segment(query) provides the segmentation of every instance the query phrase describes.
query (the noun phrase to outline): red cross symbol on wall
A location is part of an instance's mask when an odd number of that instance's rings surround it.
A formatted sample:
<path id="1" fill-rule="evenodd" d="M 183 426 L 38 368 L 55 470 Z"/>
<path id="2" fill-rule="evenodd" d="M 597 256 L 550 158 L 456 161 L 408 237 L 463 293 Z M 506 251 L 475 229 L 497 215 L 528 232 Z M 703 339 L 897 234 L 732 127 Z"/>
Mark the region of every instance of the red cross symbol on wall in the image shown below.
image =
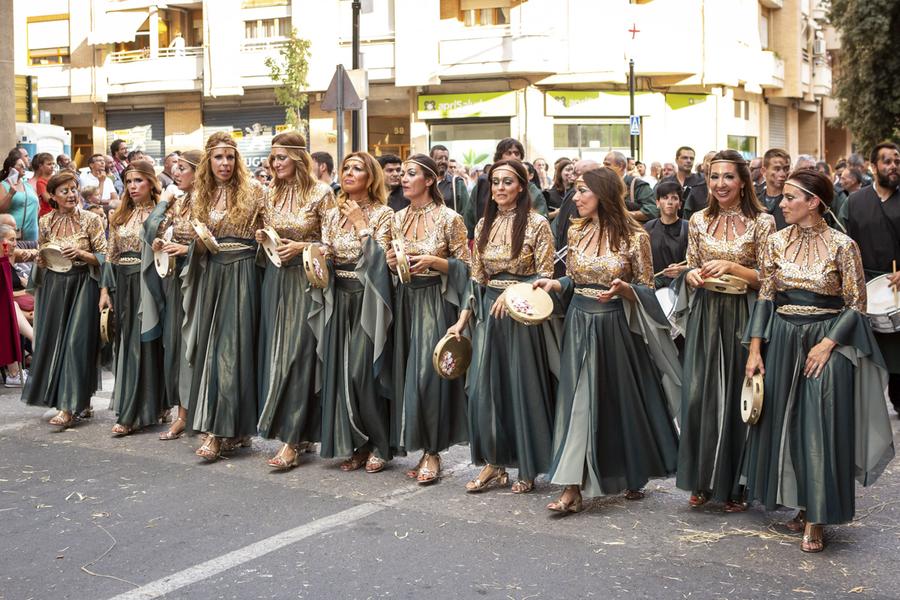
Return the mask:
<path id="1" fill-rule="evenodd" d="M 636 24 L 633 24 L 631 29 L 628 30 L 628 32 L 632 33 L 632 39 L 635 39 L 637 33 L 641 31 L 636 28 Z"/>

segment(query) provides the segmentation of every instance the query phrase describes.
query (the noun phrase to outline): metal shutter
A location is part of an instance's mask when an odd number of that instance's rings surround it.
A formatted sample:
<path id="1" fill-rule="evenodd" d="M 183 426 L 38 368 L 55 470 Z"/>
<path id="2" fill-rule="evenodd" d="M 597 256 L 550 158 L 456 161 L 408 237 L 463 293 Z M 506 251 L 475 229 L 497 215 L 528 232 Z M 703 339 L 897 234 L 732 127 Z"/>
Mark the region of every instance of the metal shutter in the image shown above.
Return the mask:
<path id="1" fill-rule="evenodd" d="M 139 111 L 110 111 L 106 112 L 107 130 L 107 137 L 106 152 L 109 153 L 109 147 L 114 140 L 121 139 L 126 141 L 129 151 L 136 149 L 142 150 L 146 154 L 152 156 L 158 165 L 162 165 L 165 154 L 164 131 L 164 112 L 160 110 L 143 110 Z"/>
<path id="2" fill-rule="evenodd" d="M 787 134 L 786 130 L 787 114 L 787 108 L 773 105 L 768 105 L 769 113 L 769 125 L 768 129 L 769 137 L 769 148 L 776 148 L 787 149 Z"/>
<path id="3" fill-rule="evenodd" d="M 275 105 L 265 105 L 234 108 L 208 108 L 203 110 L 204 139 L 216 131 L 224 131 L 234 136 L 238 144 L 239 151 L 247 166 L 252 170 L 262 165 L 269 156 L 272 138 L 285 129 L 285 108 Z"/>

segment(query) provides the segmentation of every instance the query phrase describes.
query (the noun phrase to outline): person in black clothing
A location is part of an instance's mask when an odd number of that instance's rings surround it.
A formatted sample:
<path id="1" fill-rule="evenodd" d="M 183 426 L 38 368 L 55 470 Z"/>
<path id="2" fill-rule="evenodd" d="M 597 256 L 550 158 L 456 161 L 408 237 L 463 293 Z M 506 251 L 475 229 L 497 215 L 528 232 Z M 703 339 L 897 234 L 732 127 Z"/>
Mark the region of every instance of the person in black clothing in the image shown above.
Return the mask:
<path id="1" fill-rule="evenodd" d="M 668 286 L 688 267 L 684 263 L 686 255 L 688 239 L 688 222 L 678 216 L 681 206 L 680 188 L 676 182 L 668 181 L 659 184 L 655 191 L 657 205 L 661 216 L 646 223 L 643 226 L 650 236 L 653 266 L 654 272 L 662 272 L 654 281 L 656 288 Z"/>
<path id="2" fill-rule="evenodd" d="M 648 183 L 627 172 L 627 160 L 623 153 L 616 151 L 611 151 L 604 158 L 602 165 L 612 170 L 622 178 L 625 188 L 625 205 L 630 216 L 639 222 L 645 222 L 659 215 L 653 190 Z"/>
<path id="3" fill-rule="evenodd" d="M 393 211 L 398 212 L 410 204 L 409 200 L 404 197 L 401 182 L 402 162 L 399 156 L 391 154 L 385 154 L 376 158 L 381 166 L 384 173 L 385 185 L 388 198 L 388 205 Z"/>
<path id="4" fill-rule="evenodd" d="M 689 219 L 690 215 L 703 209 L 707 206 L 708 189 L 704 175 L 692 172 L 694 162 L 696 154 L 692 147 L 682 146 L 676 152 L 676 161 L 677 169 L 674 175 L 663 178 L 660 182 L 673 181 L 678 183 L 682 200 L 682 215 L 685 220 Z"/>
<path id="5" fill-rule="evenodd" d="M 321 152 L 315 152 L 310 155 L 313 161 L 313 173 L 316 179 L 330 186 L 336 195 L 340 190 L 340 185 L 333 180 L 334 162 L 333 157 L 327 152 L 319 151 Z"/>
<path id="6" fill-rule="evenodd" d="M 552 185 L 548 190 L 545 190 L 546 198 L 549 214 L 551 221 L 556 218 L 559 211 L 568 192 L 574 184 L 575 180 L 575 174 L 574 163 L 567 158 L 559 158 L 555 164 L 555 170 Z"/>
<path id="7" fill-rule="evenodd" d="M 893 271 L 893 261 L 900 261 L 900 146 L 890 142 L 885 142 L 874 146 L 870 160 L 876 169 L 876 176 L 871 186 L 863 187 L 849 196 L 847 204 L 847 233 L 858 244 L 867 281 Z M 889 396 L 896 412 L 900 413 L 900 333 L 884 334 L 875 332 L 876 337 L 889 372 Z M 892 287 L 900 288 L 900 272 L 889 276 Z"/>
<path id="8" fill-rule="evenodd" d="M 450 162 L 449 149 L 445 146 L 439 144 L 431 147 L 430 156 L 437 164 L 439 180 L 438 188 L 444 199 L 444 204 L 462 216 L 469 202 L 469 195 L 466 183 L 461 177 L 457 176 L 449 166 Z"/>
<path id="9" fill-rule="evenodd" d="M 763 157 L 761 172 L 765 182 L 755 189 L 757 197 L 769 213 L 775 218 L 776 230 L 780 230 L 787 227 L 780 205 L 783 195 L 783 189 L 791 168 L 791 157 L 785 150 L 778 148 L 773 148 L 766 151 Z"/>

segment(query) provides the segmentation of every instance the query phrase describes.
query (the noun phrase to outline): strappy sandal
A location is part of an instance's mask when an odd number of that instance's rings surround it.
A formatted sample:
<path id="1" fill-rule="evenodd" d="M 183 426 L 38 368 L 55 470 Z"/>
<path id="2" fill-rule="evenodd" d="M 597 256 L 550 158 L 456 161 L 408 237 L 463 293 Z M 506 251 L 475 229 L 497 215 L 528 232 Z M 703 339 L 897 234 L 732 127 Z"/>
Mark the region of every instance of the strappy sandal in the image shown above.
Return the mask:
<path id="1" fill-rule="evenodd" d="M 94 416 L 94 413 L 92 407 L 89 407 L 84 409 L 77 415 L 77 419 L 85 420 L 90 419 Z"/>
<path id="2" fill-rule="evenodd" d="M 159 440 L 166 441 L 178 439 L 182 436 L 186 427 L 186 419 L 178 416 L 172 424 L 172 427 L 168 430 L 159 434 Z M 179 422 L 185 424 L 180 429 L 176 428 Z"/>
<path id="3" fill-rule="evenodd" d="M 123 437 L 132 434 L 135 430 L 130 427 L 126 426 L 122 424 L 116 423 L 112 428 L 111 432 L 114 437 Z"/>
<path id="4" fill-rule="evenodd" d="M 249 436 L 242 437 L 224 438 L 221 445 L 221 452 L 230 452 L 240 448 L 246 448 L 251 447 L 252 442 Z"/>
<path id="5" fill-rule="evenodd" d="M 532 480 L 519 479 L 513 484 L 511 488 L 511 492 L 517 494 L 523 494 L 531 492 L 534 488 L 534 481 Z"/>
<path id="6" fill-rule="evenodd" d="M 825 546 L 824 539 L 824 525 L 818 524 L 806 523 L 804 534 L 801 541 L 800 547 L 803 552 L 810 553 L 815 553 L 822 552 Z"/>
<path id="7" fill-rule="evenodd" d="M 299 464 L 300 451 L 297 447 L 290 444 L 284 444 L 277 454 L 272 458 L 267 461 L 267 465 L 276 470 L 286 470 L 298 466 Z M 291 457 L 287 458 L 289 452 L 294 453 Z"/>
<path id="8" fill-rule="evenodd" d="M 73 426 L 76 419 L 72 413 L 68 413 L 65 411 L 61 411 L 48 421 L 50 425 L 64 429 L 69 428 Z M 68 418 L 65 418 L 64 415 L 68 415 Z"/>
<path id="9" fill-rule="evenodd" d="M 784 524 L 787 529 L 795 533 L 800 533 L 804 531 L 806 523 L 805 515 L 805 511 L 801 510 L 797 514 L 794 518 Z"/>
<path id="10" fill-rule="evenodd" d="M 209 434 L 203 444 L 196 452 L 196 454 L 208 462 L 212 462 L 217 460 L 220 458 L 222 450 L 222 438 Z"/>
<path id="11" fill-rule="evenodd" d="M 417 464 L 415 468 L 406 471 L 406 476 L 411 479 L 417 479 L 420 469 L 424 466 L 426 458 L 427 458 L 427 454 L 423 454 L 420 460 Z"/>
<path id="12" fill-rule="evenodd" d="M 574 498 L 567 502 L 562 499 L 565 495 L 565 490 L 563 494 L 557 501 L 547 504 L 546 508 L 551 511 L 564 514 L 573 514 L 581 512 L 583 509 L 583 499 L 579 490 Z"/>
<path id="13" fill-rule="evenodd" d="M 370 474 L 374 474 L 383 471 L 386 465 L 386 461 L 378 457 L 374 455 L 370 455 L 366 462 L 365 467 L 366 473 Z"/>
<path id="14" fill-rule="evenodd" d="M 417 481 L 420 485 L 429 485 L 441 478 L 441 458 L 439 454 L 427 454 L 422 458 L 435 459 L 438 468 L 433 469 L 429 460 L 424 460 L 424 464 L 418 472 Z"/>
<path id="15" fill-rule="evenodd" d="M 349 472 L 357 470 L 364 466 L 367 463 L 368 453 L 358 453 L 360 454 L 355 454 L 348 459 L 342 462 L 340 466 L 340 471 Z"/>
<path id="16" fill-rule="evenodd" d="M 645 496 L 645 492 L 642 490 L 626 490 L 623 497 L 627 500 L 634 501 L 643 499 Z"/>
<path id="17" fill-rule="evenodd" d="M 692 507 L 698 507 L 703 505 L 707 503 L 709 499 L 707 492 L 697 491 L 692 494 L 689 499 L 689 505 Z"/>
<path id="18" fill-rule="evenodd" d="M 475 493 L 483 491 L 494 482 L 501 486 L 507 486 L 509 478 L 508 474 L 502 467 L 498 467 L 488 464 L 481 471 L 477 477 L 466 484 L 466 489 L 467 493 Z"/>
<path id="19" fill-rule="evenodd" d="M 724 507 L 724 512 L 729 513 L 738 513 L 745 512 L 748 508 L 748 504 L 744 502 L 729 500 Z"/>

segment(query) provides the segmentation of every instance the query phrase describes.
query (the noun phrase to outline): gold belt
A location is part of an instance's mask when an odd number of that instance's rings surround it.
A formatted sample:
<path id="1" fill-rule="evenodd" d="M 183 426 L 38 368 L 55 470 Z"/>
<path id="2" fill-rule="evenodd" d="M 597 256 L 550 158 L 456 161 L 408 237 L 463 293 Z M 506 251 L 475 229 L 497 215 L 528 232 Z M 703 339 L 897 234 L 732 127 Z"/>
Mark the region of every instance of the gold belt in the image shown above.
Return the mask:
<path id="1" fill-rule="evenodd" d="M 522 282 L 515 280 L 496 280 L 492 279 L 488 281 L 487 286 L 498 289 L 505 289 L 513 285 L 517 284 Z"/>
<path id="2" fill-rule="evenodd" d="M 116 264 L 121 265 L 132 265 L 141 263 L 141 259 L 137 257 L 121 257 Z"/>
<path id="3" fill-rule="evenodd" d="M 335 275 L 337 278 L 350 279 L 358 279 L 357 273 L 354 271 L 339 270 L 335 270 Z"/>
<path id="4" fill-rule="evenodd" d="M 598 293 L 604 290 L 594 288 L 582 287 L 574 287 L 574 293 L 578 295 L 594 299 L 597 299 Z"/>
<path id="5" fill-rule="evenodd" d="M 415 277 L 434 277 L 442 275 L 440 272 L 429 269 L 421 273 L 413 273 L 412 276 Z"/>
<path id="6" fill-rule="evenodd" d="M 836 314 L 840 313 L 844 309 L 831 309 L 812 306 L 796 305 L 784 305 L 777 308 L 776 312 L 780 314 L 787 315 L 806 316 L 817 315 Z"/>
<path id="7" fill-rule="evenodd" d="M 252 249 L 252 247 L 238 242 L 219 242 L 218 246 L 220 251 L 238 251 L 243 250 Z"/>

